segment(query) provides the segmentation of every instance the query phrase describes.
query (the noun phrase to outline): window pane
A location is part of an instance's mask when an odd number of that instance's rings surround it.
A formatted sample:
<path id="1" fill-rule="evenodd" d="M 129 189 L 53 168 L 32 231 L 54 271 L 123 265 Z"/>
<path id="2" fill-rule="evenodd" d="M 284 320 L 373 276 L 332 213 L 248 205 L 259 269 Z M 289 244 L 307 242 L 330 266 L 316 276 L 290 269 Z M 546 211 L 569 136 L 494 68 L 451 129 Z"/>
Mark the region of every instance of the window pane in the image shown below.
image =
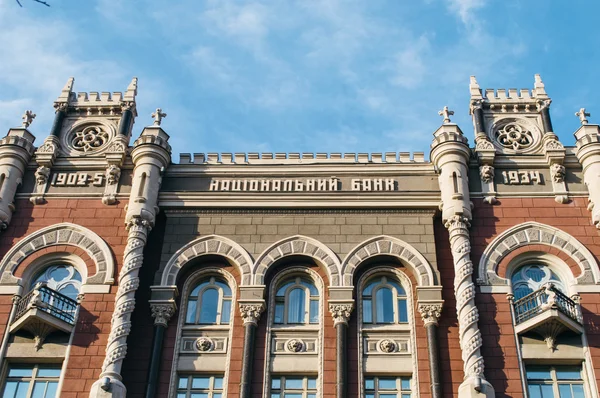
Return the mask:
<path id="1" fill-rule="evenodd" d="M 579 384 L 574 384 L 573 386 L 572 384 L 573 396 L 575 398 L 585 398 L 584 389 L 583 390 L 583 385 Z"/>
<path id="2" fill-rule="evenodd" d="M 301 378 L 286 378 L 285 381 L 285 388 L 288 389 L 302 389 L 303 387 L 303 379 Z"/>
<path id="3" fill-rule="evenodd" d="M 408 318 L 407 303 L 406 299 L 399 299 L 398 301 L 399 321 L 399 322 L 404 323 L 408 322 Z"/>
<path id="4" fill-rule="evenodd" d="M 365 286 L 365 287 L 363 291 L 363 296 L 367 296 L 372 294 L 373 287 L 380 282 L 380 278 L 376 278 L 378 279 L 372 280 Z"/>
<path id="5" fill-rule="evenodd" d="M 553 389 L 551 385 L 541 385 L 540 388 L 541 388 L 542 398 L 554 398 L 554 394 Z"/>
<path id="6" fill-rule="evenodd" d="M 196 306 L 197 302 L 194 300 L 189 300 L 188 303 L 186 315 L 186 323 L 195 323 Z"/>
<path id="7" fill-rule="evenodd" d="M 287 282 L 279 288 L 279 289 L 276 294 L 276 296 L 281 296 L 282 298 L 285 294 L 285 292 L 289 286 L 293 285 L 296 282 L 294 281 L 291 281 Z"/>
<path id="8" fill-rule="evenodd" d="M 219 298 L 219 294 L 217 290 L 211 288 L 206 290 L 202 293 L 200 313 L 200 324 L 212 324 L 216 323 L 218 302 Z"/>
<path id="9" fill-rule="evenodd" d="M 61 369 L 59 368 L 47 368 L 39 367 L 37 374 L 37 377 L 53 377 L 57 378 L 60 377 Z"/>
<path id="10" fill-rule="evenodd" d="M 379 397 L 382 398 L 397 398 L 397 394 L 395 393 L 391 394 L 388 393 L 384 394 L 379 394 Z"/>
<path id="11" fill-rule="evenodd" d="M 381 389 L 390 390 L 394 390 L 397 388 L 396 383 L 396 379 L 382 378 L 380 378 L 378 384 L 378 388 Z"/>
<path id="12" fill-rule="evenodd" d="M 285 396 L 287 398 L 303 398 L 302 394 L 300 393 L 286 393 Z"/>
<path id="13" fill-rule="evenodd" d="M 560 367 L 556 367 L 556 371 L 557 377 L 560 380 L 581 380 L 581 368 L 576 367 L 572 367 L 562 366 Z"/>
<path id="14" fill-rule="evenodd" d="M 310 323 L 318 323 L 319 321 L 319 301 L 317 300 L 311 300 L 310 303 Z"/>
<path id="15" fill-rule="evenodd" d="M 209 397 L 208 393 L 193 393 L 189 396 L 192 398 L 209 398 Z"/>
<path id="16" fill-rule="evenodd" d="M 383 287 L 376 291 L 376 307 L 377 305 L 376 322 L 379 323 L 394 323 L 394 309 L 393 296 L 392 291 L 388 288 Z"/>
<path id="17" fill-rule="evenodd" d="M 17 390 L 18 384 L 18 382 L 14 381 L 7 381 L 6 384 L 3 395 L 3 397 L 7 397 L 10 398 L 14 397 Z"/>
<path id="18" fill-rule="evenodd" d="M 559 393 L 560 398 L 572 398 L 571 390 L 571 386 L 567 384 L 568 385 L 559 385 Z"/>
<path id="19" fill-rule="evenodd" d="M 221 321 L 222 324 L 227 324 L 230 322 L 231 308 L 231 301 L 229 300 L 224 300 L 222 304 L 222 308 Z"/>
<path id="20" fill-rule="evenodd" d="M 372 378 L 367 378 L 365 381 L 365 389 L 369 390 L 373 390 L 375 388 L 374 379 Z"/>
<path id="21" fill-rule="evenodd" d="M 287 323 L 304 323 L 305 307 L 305 293 L 304 289 L 300 288 L 294 288 L 290 293 L 288 299 L 288 316 Z"/>
<path id="22" fill-rule="evenodd" d="M 272 381 L 272 388 L 275 389 L 280 389 L 281 385 L 281 379 L 279 378 L 273 378 Z"/>
<path id="23" fill-rule="evenodd" d="M 410 390 L 411 388 L 411 379 L 409 378 L 405 378 L 401 379 L 401 389 L 404 390 Z"/>
<path id="24" fill-rule="evenodd" d="M 551 380 L 550 370 L 549 367 L 527 367 L 526 370 L 527 375 L 527 379 L 532 380 L 532 379 L 543 380 Z"/>
<path id="25" fill-rule="evenodd" d="M 372 317 L 372 304 L 371 300 L 363 300 L 363 322 L 366 323 L 371 323 L 373 322 Z"/>
<path id="26" fill-rule="evenodd" d="M 317 289 L 312 282 L 306 280 L 302 280 L 301 283 L 303 285 L 307 287 L 308 287 L 309 291 L 311 296 L 316 296 L 319 294 Z"/>
<path id="27" fill-rule="evenodd" d="M 276 393 L 272 394 L 271 393 L 271 398 L 280 398 L 280 394 Z"/>
<path id="28" fill-rule="evenodd" d="M 46 395 L 46 391 L 47 383 L 45 382 L 35 382 L 31 398 L 46 398 L 46 397 L 50 398 L 54 398 L 54 394 L 52 394 Z"/>
<path id="29" fill-rule="evenodd" d="M 8 377 L 31 377 L 32 375 L 32 367 L 11 367 L 8 374 Z"/>
<path id="30" fill-rule="evenodd" d="M 17 391 L 15 397 L 18 398 L 26 398 L 29 388 L 29 382 L 20 382 L 18 385 Z"/>
<path id="31" fill-rule="evenodd" d="M 198 389 L 202 388 L 203 389 L 207 389 L 209 388 L 209 384 L 210 378 L 208 377 L 193 377 L 192 382 L 192 388 L 194 389 Z"/>
<path id="32" fill-rule="evenodd" d="M 223 378 L 221 377 L 215 377 L 214 380 L 214 389 L 222 389 L 223 387 Z"/>
<path id="33" fill-rule="evenodd" d="M 222 394 L 218 393 L 214 393 L 216 394 L 213 394 L 213 398 L 222 398 Z"/>
<path id="34" fill-rule="evenodd" d="M 411 394 L 402 394 L 402 398 L 411 398 Z"/>
<path id="35" fill-rule="evenodd" d="M 186 394 L 184 393 L 178 393 L 177 396 L 177 398 L 186 398 Z"/>
<path id="36" fill-rule="evenodd" d="M 279 324 L 283 323 L 284 322 L 283 318 L 284 310 L 284 304 L 282 303 L 276 303 L 275 309 L 274 322 L 274 323 Z"/>
<path id="37" fill-rule="evenodd" d="M 179 380 L 178 387 L 179 389 L 183 389 L 187 388 L 188 378 L 186 377 L 180 377 Z"/>
<path id="38" fill-rule="evenodd" d="M 312 378 L 309 378 L 308 381 L 308 389 L 316 389 L 316 379 Z"/>
<path id="39" fill-rule="evenodd" d="M 216 281 L 215 284 L 220 287 L 223 291 L 223 296 L 226 297 L 231 297 L 231 290 L 227 284 L 223 282 L 220 281 Z"/>

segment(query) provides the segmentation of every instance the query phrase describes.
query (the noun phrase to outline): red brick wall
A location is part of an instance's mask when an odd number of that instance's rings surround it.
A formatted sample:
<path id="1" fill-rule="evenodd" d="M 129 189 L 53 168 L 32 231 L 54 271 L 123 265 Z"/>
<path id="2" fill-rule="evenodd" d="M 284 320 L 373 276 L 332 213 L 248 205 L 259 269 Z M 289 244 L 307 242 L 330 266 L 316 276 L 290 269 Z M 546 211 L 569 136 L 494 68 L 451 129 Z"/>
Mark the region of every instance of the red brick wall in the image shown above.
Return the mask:
<path id="1" fill-rule="evenodd" d="M 600 254 L 600 233 L 592 224 L 586 198 L 574 198 L 569 204 L 559 204 L 552 198 L 509 198 L 500 200 L 495 206 L 488 205 L 479 200 L 473 200 L 475 206 L 471 231 L 473 264 L 477 265 L 484 250 L 499 234 L 516 225 L 528 221 L 535 221 L 555 227 L 573 236 L 588 248 L 597 258 Z M 522 396 L 514 335 L 509 304 L 504 294 L 478 294 L 477 300 L 480 311 L 480 326 L 483 336 L 483 352 L 486 368 L 486 376 L 494 386 L 497 396 Z M 592 356 L 600 354 L 600 337 L 598 333 L 600 302 L 597 294 L 582 294 L 582 302 L 586 331 L 591 347 Z M 528 251 L 541 251 L 553 254 L 561 258 L 569 265 L 575 276 L 580 275 L 580 269 L 573 260 L 559 250 L 543 245 L 530 245 L 516 250 L 501 261 L 498 271 L 499 276 L 506 276 L 506 268 L 511 259 L 521 253 Z M 596 375 L 600 370 L 600 360 L 593 363 L 596 368 Z"/>
<path id="2" fill-rule="evenodd" d="M 16 200 L 16 211 L 9 227 L 0 236 L 0 255 L 4 256 L 13 245 L 27 235 L 43 227 L 63 222 L 70 222 L 88 228 L 98 234 L 110 246 L 119 269 L 127 237 L 127 232 L 124 227 L 125 201 L 113 206 L 104 206 L 99 199 L 64 200 L 50 199 L 46 204 L 33 206 L 28 200 Z M 77 323 L 61 397 L 88 397 L 91 386 L 100 374 L 107 338 L 110 331 L 110 321 L 114 306 L 114 296 L 118 286 L 112 286 L 109 294 L 86 294 L 81 306 L 79 319 Z M 64 245 L 42 250 L 33 255 L 40 255 L 53 251 L 67 252 L 80 255 L 82 251 L 73 246 Z M 0 313 L 9 314 L 11 303 L 11 296 L 0 296 Z M 95 267 L 88 256 L 82 255 L 89 269 L 95 273 Z M 29 259 L 18 267 L 16 274 L 22 274 L 25 265 L 33 261 Z M 6 321 L 0 327 L 0 332 L 5 333 Z M 115 277 L 120 271 L 115 269 Z"/>

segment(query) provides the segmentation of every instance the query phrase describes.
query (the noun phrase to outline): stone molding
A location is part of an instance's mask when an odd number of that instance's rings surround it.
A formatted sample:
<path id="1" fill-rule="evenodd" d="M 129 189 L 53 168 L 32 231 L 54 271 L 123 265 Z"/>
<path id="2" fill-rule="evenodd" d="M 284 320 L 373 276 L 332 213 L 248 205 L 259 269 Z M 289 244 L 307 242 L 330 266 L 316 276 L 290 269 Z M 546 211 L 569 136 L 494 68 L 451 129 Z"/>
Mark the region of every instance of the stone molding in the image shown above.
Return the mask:
<path id="1" fill-rule="evenodd" d="M 210 235 L 192 241 L 188 243 L 181 248 L 171 257 L 162 271 L 161 286 L 169 286 L 176 285 L 178 274 L 185 264 L 194 259 L 201 256 L 213 254 L 220 255 L 225 257 L 233 262 L 240 272 L 242 279 L 242 285 L 249 285 L 251 282 L 251 269 L 253 261 L 250 255 L 242 246 L 230 239 L 216 235 Z"/>
<path id="2" fill-rule="evenodd" d="M 477 281 L 480 286 L 509 286 L 509 279 L 500 277 L 497 273 L 498 267 L 503 258 L 515 250 L 526 245 L 537 244 L 556 248 L 570 257 L 579 265 L 582 273 L 576 280 L 577 285 L 595 285 L 600 284 L 600 272 L 596 260 L 590 251 L 581 243 L 571 235 L 554 227 L 536 222 L 526 222 L 512 227 L 496 237 L 486 248 L 480 258 Z"/>
<path id="3" fill-rule="evenodd" d="M 151 311 L 151 315 L 154 320 L 154 326 L 161 326 L 167 328 L 169 321 L 174 314 L 176 310 L 176 304 L 173 302 L 155 302 L 157 303 L 150 302 Z"/>
<path id="4" fill-rule="evenodd" d="M 261 315 L 264 311 L 266 307 L 264 301 L 247 302 L 239 301 L 238 303 L 244 325 L 251 324 L 257 326 L 260 319 Z"/>
<path id="5" fill-rule="evenodd" d="M 300 255 L 311 257 L 324 265 L 328 274 L 330 286 L 340 286 L 341 282 L 340 277 L 340 261 L 336 254 L 324 244 L 312 238 L 297 235 L 278 241 L 263 251 L 256 261 L 253 270 L 255 284 L 260 285 L 264 285 L 264 277 L 267 270 L 272 264 L 281 259 L 289 256 Z"/>
<path id="6" fill-rule="evenodd" d="M 341 302 L 329 301 L 329 310 L 331 313 L 334 322 L 334 326 L 341 324 L 347 325 L 352 312 L 354 308 L 354 302 Z"/>
<path id="7" fill-rule="evenodd" d="M 103 239 L 92 231 L 88 229 L 72 223 L 60 223 L 43 228 L 26 236 L 13 246 L 0 262 L 0 294 L 14 294 L 19 287 L 20 278 L 14 277 L 14 272 L 26 257 L 41 249 L 57 245 L 70 245 L 84 250 L 94 262 L 96 267 L 96 274 L 87 277 L 84 286 L 84 291 L 95 291 L 107 293 L 114 280 L 115 266 L 112 253 L 109 247 Z"/>
<path id="8" fill-rule="evenodd" d="M 380 255 L 389 255 L 399 258 L 413 273 L 417 281 L 417 286 L 430 286 L 439 284 L 437 273 L 421 253 L 409 244 L 397 238 L 384 235 L 369 239 L 360 244 L 348 253 L 342 264 L 343 286 L 352 286 L 353 282 L 354 273 L 358 265 L 368 259 Z"/>

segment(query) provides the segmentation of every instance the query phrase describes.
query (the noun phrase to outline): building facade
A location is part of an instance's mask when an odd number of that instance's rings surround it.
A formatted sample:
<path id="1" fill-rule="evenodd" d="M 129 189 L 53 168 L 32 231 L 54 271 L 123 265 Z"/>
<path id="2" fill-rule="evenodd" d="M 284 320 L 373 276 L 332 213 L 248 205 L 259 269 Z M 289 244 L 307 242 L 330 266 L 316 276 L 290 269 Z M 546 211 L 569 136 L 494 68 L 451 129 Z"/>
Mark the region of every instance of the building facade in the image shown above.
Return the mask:
<path id="1" fill-rule="evenodd" d="M 419 397 L 599 397 L 596 375 L 600 369 L 600 268 L 600 128 L 588 122 L 585 108 L 578 111 L 574 146 L 565 146 L 553 132 L 549 109 L 551 101 L 538 75 L 531 90 L 482 90 L 473 76 L 469 84 L 473 133 L 466 134 L 450 120 L 453 112 L 443 108 L 441 126 L 434 132 L 428 162 L 423 153 L 292 153 L 180 154 L 179 163 L 173 161 L 162 110 L 156 109 L 151 126 L 135 128 L 137 83 L 135 78 L 124 93 L 74 93 L 71 78 L 54 104 L 56 115 L 51 131 L 37 147 L 29 128 L 35 115 L 26 111 L 21 127 L 11 128 L 0 142 L 0 330 L 1 385 L 4 397 L 268 397 L 272 398 Z"/>

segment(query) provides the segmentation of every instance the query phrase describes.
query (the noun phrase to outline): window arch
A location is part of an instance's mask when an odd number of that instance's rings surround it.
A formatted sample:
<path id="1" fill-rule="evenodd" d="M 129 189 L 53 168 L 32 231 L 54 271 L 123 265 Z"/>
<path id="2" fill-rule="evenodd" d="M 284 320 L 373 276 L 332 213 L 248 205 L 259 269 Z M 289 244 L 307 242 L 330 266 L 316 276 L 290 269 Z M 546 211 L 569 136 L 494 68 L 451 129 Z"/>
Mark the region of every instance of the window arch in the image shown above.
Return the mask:
<path id="1" fill-rule="evenodd" d="M 74 300 L 76 300 L 82 288 L 82 277 L 80 273 L 73 265 L 67 264 L 55 264 L 49 266 L 39 273 L 37 275 L 33 280 L 30 287 L 32 289 L 39 283 L 43 283 L 49 288 L 66 296 Z"/>
<path id="2" fill-rule="evenodd" d="M 230 323 L 231 315 L 232 293 L 231 289 L 225 281 L 215 276 L 211 276 L 202 280 L 193 288 L 188 296 L 185 323 L 188 324 L 211 325 L 219 324 L 226 325 Z"/>
<path id="3" fill-rule="evenodd" d="M 540 289 L 546 284 L 551 283 L 560 291 L 565 294 L 567 293 L 566 286 L 555 272 L 548 266 L 544 264 L 535 262 L 523 265 L 515 270 L 512 275 L 511 280 L 513 292 L 516 300 L 518 300 Z"/>
<path id="4" fill-rule="evenodd" d="M 362 322 L 366 324 L 389 324 L 408 323 L 408 312 L 406 291 L 397 281 L 387 276 L 376 275 L 367 281 L 362 291 Z"/>
<path id="5" fill-rule="evenodd" d="M 295 276 L 284 280 L 278 285 L 275 297 L 275 311 L 273 321 L 276 324 L 319 324 L 319 292 L 313 281 L 299 276 Z"/>

